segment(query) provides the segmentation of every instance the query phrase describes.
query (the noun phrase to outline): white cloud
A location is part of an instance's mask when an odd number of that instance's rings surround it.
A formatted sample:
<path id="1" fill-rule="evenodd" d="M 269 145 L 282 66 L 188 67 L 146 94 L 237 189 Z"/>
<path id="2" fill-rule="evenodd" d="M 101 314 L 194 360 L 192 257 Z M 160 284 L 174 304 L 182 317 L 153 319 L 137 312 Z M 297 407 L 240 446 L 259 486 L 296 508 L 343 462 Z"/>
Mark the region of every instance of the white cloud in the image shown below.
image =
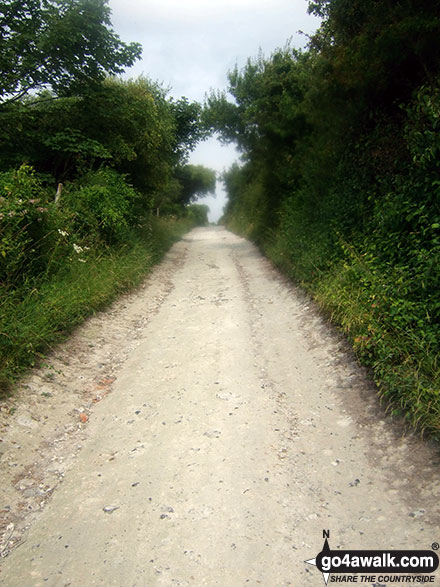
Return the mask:
<path id="1" fill-rule="evenodd" d="M 278 47 L 284 46 L 287 40 L 292 37 L 295 47 L 305 43 L 305 39 L 297 34 L 299 29 L 310 32 L 316 28 L 317 19 L 307 14 L 307 0 L 186 0 L 110 0 L 114 28 L 124 41 L 137 41 L 143 45 L 143 58 L 130 71 L 131 76 L 142 73 L 171 87 L 174 96 L 186 95 L 190 99 L 202 100 L 209 87 L 226 86 L 226 73 L 237 63 L 242 67 L 248 57 L 257 56 L 260 46 L 265 54 L 269 54 Z"/>
<path id="2" fill-rule="evenodd" d="M 306 3 L 302 0 L 292 0 L 288 2 L 284 0 L 242 0 L 187 0 L 183 2 L 179 0 L 144 0 L 140 2 L 136 0 L 111 0 L 110 5 L 114 14 L 118 14 L 119 23 L 127 23 L 129 29 L 134 30 L 142 24 L 147 22 L 152 24 L 165 23 L 169 26 L 175 24 L 186 25 L 190 28 L 211 21 L 224 21 L 241 15 L 246 18 L 250 18 L 254 15 L 259 15 L 271 13 L 275 13 L 279 10 L 283 11 L 288 7 L 295 7 L 304 14 Z M 136 14 L 136 23 L 131 18 L 132 14 Z M 120 17 L 119 12 L 126 13 Z"/>

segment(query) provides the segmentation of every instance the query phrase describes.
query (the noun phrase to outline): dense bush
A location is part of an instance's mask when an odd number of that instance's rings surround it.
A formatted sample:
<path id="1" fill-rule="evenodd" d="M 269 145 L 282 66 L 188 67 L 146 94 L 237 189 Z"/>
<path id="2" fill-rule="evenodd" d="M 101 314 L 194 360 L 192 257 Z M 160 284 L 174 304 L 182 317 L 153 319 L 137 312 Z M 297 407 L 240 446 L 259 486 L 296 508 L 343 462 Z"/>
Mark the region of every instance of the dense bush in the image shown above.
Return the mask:
<path id="1" fill-rule="evenodd" d="M 57 233 L 58 215 L 53 203 L 54 195 L 47 189 L 43 187 L 42 182 L 31 167 L 23 165 L 18 170 L 0 174 L 0 282 L 4 288 L 7 284 L 12 287 L 45 271 L 60 239 Z"/>
<path id="2" fill-rule="evenodd" d="M 140 195 L 125 182 L 123 177 L 114 170 L 104 169 L 88 174 L 78 182 L 66 186 L 60 198 L 55 203 L 55 189 L 44 186 L 43 181 L 30 166 L 23 165 L 17 170 L 0 174 L 0 282 L 3 287 L 19 287 L 26 281 L 46 279 L 69 262 L 82 261 L 89 247 L 121 243 L 128 235 L 132 227 L 138 222 L 137 208 Z"/>
<path id="3" fill-rule="evenodd" d="M 136 224 L 137 213 L 143 211 L 144 215 L 149 210 L 142 210 L 140 194 L 127 183 L 124 177 L 112 169 L 103 168 L 95 172 L 90 172 L 81 178 L 81 180 L 67 186 L 59 202 L 60 207 L 68 213 L 73 231 L 81 235 L 81 238 L 91 242 L 98 240 L 102 240 L 108 244 L 122 242 L 127 233 L 128 229 Z"/>
<path id="4" fill-rule="evenodd" d="M 186 214 L 187 218 L 191 220 L 196 226 L 205 226 L 209 224 L 208 217 L 209 207 L 205 205 L 197 204 L 192 204 L 186 207 Z"/>

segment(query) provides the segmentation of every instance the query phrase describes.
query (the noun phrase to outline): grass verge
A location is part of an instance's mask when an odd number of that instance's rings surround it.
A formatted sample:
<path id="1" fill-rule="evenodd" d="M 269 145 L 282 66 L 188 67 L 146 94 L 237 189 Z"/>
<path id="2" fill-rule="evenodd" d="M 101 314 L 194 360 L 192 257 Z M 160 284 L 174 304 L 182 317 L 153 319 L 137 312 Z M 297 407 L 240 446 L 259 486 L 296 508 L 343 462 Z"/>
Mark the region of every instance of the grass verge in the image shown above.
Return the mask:
<path id="1" fill-rule="evenodd" d="M 341 329 L 350 341 L 361 363 L 371 368 L 380 398 L 392 415 L 398 416 L 423 435 L 440 441 L 440 371 L 438 347 L 440 336 L 440 328 L 426 312 L 422 302 L 412 299 L 409 294 L 410 275 L 405 276 L 399 267 L 385 266 L 372 256 L 356 254 L 352 251 L 344 259 L 331 261 L 324 270 L 315 270 L 312 265 L 297 257 L 280 237 L 274 237 L 265 252 L 282 271 L 308 291 L 331 321 Z M 309 267 L 308 273 L 301 270 L 303 264 Z"/>
<path id="2" fill-rule="evenodd" d="M 0 394 L 4 395 L 10 392 L 12 386 L 28 369 L 36 364 L 56 343 L 65 338 L 72 329 L 95 311 L 102 309 L 122 293 L 138 285 L 150 270 L 153 265 L 158 262 L 173 243 L 192 227 L 188 220 L 156 219 L 149 224 L 148 231 L 132 234 L 129 242 L 123 246 L 92 251 L 88 254 L 86 263 L 75 259 L 49 280 L 28 282 L 14 291 L 0 288 Z"/>

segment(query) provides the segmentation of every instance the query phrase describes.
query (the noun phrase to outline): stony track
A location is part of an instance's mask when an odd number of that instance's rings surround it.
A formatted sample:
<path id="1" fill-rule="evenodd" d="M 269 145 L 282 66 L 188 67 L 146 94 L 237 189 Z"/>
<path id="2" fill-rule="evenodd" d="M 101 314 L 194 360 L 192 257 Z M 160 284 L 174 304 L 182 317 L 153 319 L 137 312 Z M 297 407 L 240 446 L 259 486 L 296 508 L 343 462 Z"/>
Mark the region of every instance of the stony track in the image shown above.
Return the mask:
<path id="1" fill-rule="evenodd" d="M 1 453 L 3 542 L 0 583 L 9 587 L 168 586 L 270 587 L 324 585 L 321 573 L 303 561 L 314 558 L 322 548 L 324 530 L 329 530 L 332 549 L 428 549 L 440 539 L 438 448 L 405 433 L 401 423 L 391 421 L 378 403 L 374 387 L 336 331 L 327 325 L 311 302 L 278 274 L 250 243 L 220 228 L 196 229 L 174 247 L 141 288 L 85 323 L 68 342 L 55 349 L 48 368 L 33 373 L 23 384 L 16 398 L 3 404 Z"/>

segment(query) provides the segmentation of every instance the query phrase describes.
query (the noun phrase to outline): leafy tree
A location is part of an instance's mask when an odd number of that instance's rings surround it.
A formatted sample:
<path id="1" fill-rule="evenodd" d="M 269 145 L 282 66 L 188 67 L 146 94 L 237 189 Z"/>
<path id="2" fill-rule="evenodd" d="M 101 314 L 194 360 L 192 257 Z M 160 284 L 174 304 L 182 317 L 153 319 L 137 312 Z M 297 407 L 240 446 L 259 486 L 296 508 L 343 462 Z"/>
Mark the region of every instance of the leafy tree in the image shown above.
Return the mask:
<path id="1" fill-rule="evenodd" d="M 211 94 L 206 102 L 203 120 L 227 141 L 237 140 L 238 147 L 244 154 L 243 158 L 248 164 L 240 172 L 249 176 L 252 187 L 246 194 L 250 205 L 257 214 L 253 221 L 254 226 L 274 226 L 277 221 L 277 212 L 281 201 L 288 192 L 298 185 L 299 179 L 298 167 L 294 163 L 298 145 L 311 131 L 303 108 L 304 94 L 307 88 L 306 69 L 308 65 L 308 56 L 287 47 L 276 52 L 267 60 L 261 55 L 255 60 L 249 59 L 245 67 L 240 72 L 236 67 L 229 75 L 229 92 L 234 100 L 228 101 L 225 94 Z M 261 189 L 266 193 L 266 197 L 261 199 Z M 255 229 L 254 236 L 259 231 Z"/>
<path id="2" fill-rule="evenodd" d="M 169 103 L 171 108 L 174 120 L 176 145 L 175 150 L 177 156 L 180 162 L 185 161 L 190 153 L 195 147 L 199 141 L 207 137 L 209 133 L 201 125 L 201 120 L 202 106 L 197 102 L 190 102 L 187 98 L 183 97 L 175 102 L 172 98 Z"/>
<path id="3" fill-rule="evenodd" d="M 136 43 L 124 44 L 111 28 L 109 0 L 5 0 L 0 3 L 0 96 L 3 104 L 19 99 L 30 92 L 46 87 L 50 88 L 58 95 L 69 95 L 79 93 L 101 81 L 107 76 L 123 72 L 125 67 L 130 66 L 141 56 L 141 46 Z"/>
<path id="4" fill-rule="evenodd" d="M 205 226 L 209 223 L 208 219 L 209 207 L 205 205 L 197 204 L 192 204 L 186 207 L 186 215 L 193 220 L 196 226 Z"/>
<path id="5" fill-rule="evenodd" d="M 144 194 L 145 198 L 156 207 L 161 207 L 163 201 L 177 201 L 182 190 L 173 178 L 176 169 L 181 169 L 189 152 L 202 133 L 199 129 L 199 116 L 200 106 L 183 99 L 177 102 L 167 98 L 165 90 L 158 84 L 144 77 L 133 80 L 125 81 L 109 77 L 98 87 L 82 96 L 51 100 L 52 95 L 47 92 L 36 98 L 29 98 L 9 105 L 7 111 L 0 112 L 0 120 L 4 123 L 0 127 L 0 169 L 7 170 L 26 162 L 34 166 L 39 172 L 50 174 L 58 183 L 72 180 L 103 165 L 110 165 L 121 173 L 126 175 L 133 186 Z M 188 174 L 180 171 L 185 184 L 182 189 L 191 190 Z"/>
<path id="6" fill-rule="evenodd" d="M 409 0 L 402 2 L 380 2 L 376 0 L 318 0 L 309 2 L 309 12 L 322 17 L 323 22 L 319 30 L 312 38 L 312 47 L 318 50 L 322 61 L 326 66 L 328 84 L 346 89 L 344 98 L 357 101 L 369 110 L 379 107 L 393 108 L 398 100 L 409 100 L 413 89 L 427 79 L 432 82 L 439 69 L 440 51 L 438 40 L 440 32 L 440 6 L 436 0 L 422 0 L 416 3 Z"/>
<path id="7" fill-rule="evenodd" d="M 178 202 L 184 206 L 193 202 L 199 198 L 215 191 L 216 181 L 216 176 L 215 171 L 200 165 L 186 165 L 186 166 L 179 168 L 176 173 L 176 178 L 180 184 L 181 188 L 178 198 Z"/>
<path id="8" fill-rule="evenodd" d="M 218 139 L 225 144 L 235 142 L 238 148 L 241 148 L 241 143 L 243 136 L 239 109 L 236 104 L 228 100 L 227 93 L 223 91 L 212 91 L 206 98 L 205 106 L 201 116 L 202 126 L 211 134 L 218 132 L 219 134 Z"/>

